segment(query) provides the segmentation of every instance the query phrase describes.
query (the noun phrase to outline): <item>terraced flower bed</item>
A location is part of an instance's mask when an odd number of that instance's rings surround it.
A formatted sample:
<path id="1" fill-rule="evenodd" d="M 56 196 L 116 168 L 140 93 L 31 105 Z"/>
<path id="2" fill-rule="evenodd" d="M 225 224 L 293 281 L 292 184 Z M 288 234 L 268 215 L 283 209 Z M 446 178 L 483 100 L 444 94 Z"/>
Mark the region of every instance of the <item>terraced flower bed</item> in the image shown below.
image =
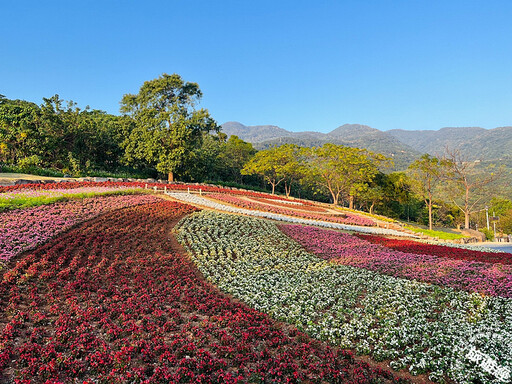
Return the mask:
<path id="1" fill-rule="evenodd" d="M 179 192 L 168 192 L 167 195 L 179 201 L 226 212 L 246 215 L 264 218 L 277 221 L 296 223 L 309 225 L 313 225 L 325 227 L 371 234 L 378 234 L 394 236 L 412 236 L 409 234 L 397 231 L 392 229 L 351 225 L 296 217 L 259 210 L 255 210 L 237 207 L 215 200 L 206 198 L 198 195 Z"/>
<path id="2" fill-rule="evenodd" d="M 170 231 L 178 218 L 194 209 L 183 204 L 166 201 L 162 201 L 110 212 L 75 228 L 21 258 L 11 270 L 0 275 L 0 382 L 39 383 L 175 383 L 182 382 L 221 383 L 345 383 L 386 383 L 397 382 L 390 373 L 357 361 L 352 354 L 313 340 L 293 327 L 284 327 L 264 314 L 232 300 L 204 281 L 186 256 L 180 253 L 170 237 Z"/>
<path id="3" fill-rule="evenodd" d="M 142 188 L 118 187 L 83 187 L 67 189 L 63 188 L 59 189 L 19 189 L 6 192 L 0 193 L 0 212 L 4 210 L 22 208 L 51 204 L 59 201 L 63 201 L 71 199 L 112 195 L 120 195 L 141 193 Z"/>
<path id="4" fill-rule="evenodd" d="M 475 350 L 483 354 L 500 370 L 502 377 L 509 378 L 512 365 L 512 299 L 503 297 L 486 295 L 387 275 L 366 269 L 341 264 L 334 260 L 324 260 L 308 252 L 270 222 L 254 218 L 209 212 L 199 212 L 183 219 L 176 228 L 179 240 L 190 252 L 195 263 L 207 279 L 254 308 L 293 325 L 320 340 L 326 340 L 341 347 L 355 349 L 359 354 L 370 355 L 374 360 L 387 361 L 396 370 L 404 369 L 414 374 L 426 373 L 431 380 L 438 382 L 454 381 L 458 383 L 493 383 L 498 381 L 497 371 L 490 371 L 489 366 L 476 363 L 471 357 Z M 356 255 L 364 250 L 355 247 Z"/>
<path id="5" fill-rule="evenodd" d="M 48 205 L 43 205 L 31 208 L 8 211 L 0 213 L 0 263 L 6 263 L 13 257 L 24 251 L 34 248 L 60 233 L 79 223 L 93 218 L 106 212 L 130 206 L 150 203 L 161 200 L 156 197 L 148 195 L 128 195 L 124 196 L 117 196 L 86 198 L 82 200 L 76 200 Z"/>
<path id="6" fill-rule="evenodd" d="M 366 226 L 375 226 L 375 222 L 369 219 L 350 214 L 345 215 L 345 217 L 338 217 L 325 214 L 321 214 L 310 212 L 304 212 L 288 208 L 282 208 L 271 205 L 254 202 L 238 198 L 239 197 L 223 194 L 209 194 L 208 197 L 240 207 L 247 209 L 264 211 L 268 212 L 314 220 L 322 220 L 344 224 Z"/>
<path id="7" fill-rule="evenodd" d="M 286 208 L 291 208 L 300 210 L 305 211 L 321 213 L 326 213 L 327 211 L 326 209 L 311 203 L 304 202 L 288 201 L 282 201 L 273 199 L 253 197 L 249 197 L 249 199 L 261 203 L 275 205 Z"/>
<path id="8" fill-rule="evenodd" d="M 358 234 L 357 236 L 372 243 L 381 245 L 399 251 L 417 254 L 430 255 L 460 260 L 475 261 L 489 263 L 496 263 L 512 265 L 512 254 L 501 252 L 492 252 L 483 248 L 479 250 L 458 246 L 447 246 L 423 243 L 411 240 L 396 239 L 377 236 Z"/>
<path id="9" fill-rule="evenodd" d="M 464 252 L 471 252 L 472 256 L 479 252 L 447 247 L 443 247 L 445 257 L 439 255 L 444 254 L 438 250 L 438 255 L 433 255 L 425 253 L 414 253 L 398 251 L 378 244 L 371 243 L 363 238 L 345 233 L 317 228 L 297 225 L 281 225 L 283 232 L 312 252 L 320 257 L 337 263 L 370 270 L 392 276 L 432 283 L 442 286 L 493 296 L 512 297 L 512 266 L 506 265 L 462 260 L 455 256 Z M 379 237 L 373 236 L 374 241 Z M 486 254 L 479 257 L 485 258 Z M 499 255 L 494 252 L 493 256 Z"/>

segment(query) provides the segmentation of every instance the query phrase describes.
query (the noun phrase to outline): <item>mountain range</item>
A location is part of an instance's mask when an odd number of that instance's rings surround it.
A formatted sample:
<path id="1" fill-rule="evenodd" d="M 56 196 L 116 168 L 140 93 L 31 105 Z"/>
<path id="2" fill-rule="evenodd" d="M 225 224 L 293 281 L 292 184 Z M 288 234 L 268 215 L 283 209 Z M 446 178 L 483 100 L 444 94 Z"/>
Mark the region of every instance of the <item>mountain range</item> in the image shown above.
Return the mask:
<path id="1" fill-rule="evenodd" d="M 366 149 L 383 154 L 394 159 L 395 170 L 403 170 L 415 159 L 425 153 L 438 156 L 442 155 L 446 148 L 458 149 L 470 160 L 501 163 L 512 163 L 512 126 L 487 129 L 476 127 L 448 127 L 437 130 L 405 130 L 397 129 L 382 131 L 365 125 L 355 124 L 345 124 L 328 133 L 310 131 L 300 132 L 294 132 L 272 125 L 246 126 L 238 122 L 227 122 L 222 125 L 222 131 L 228 135 L 235 135 L 245 141 L 250 142 L 258 149 L 264 149 L 274 145 L 289 143 L 305 146 L 320 146 L 327 142 Z"/>

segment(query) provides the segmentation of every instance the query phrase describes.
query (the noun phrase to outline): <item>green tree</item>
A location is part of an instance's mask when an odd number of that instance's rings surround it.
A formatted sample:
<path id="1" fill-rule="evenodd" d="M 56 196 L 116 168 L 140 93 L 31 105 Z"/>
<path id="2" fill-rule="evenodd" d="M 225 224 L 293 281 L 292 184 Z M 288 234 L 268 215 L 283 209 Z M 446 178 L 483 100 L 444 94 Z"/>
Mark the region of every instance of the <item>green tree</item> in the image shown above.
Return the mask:
<path id="1" fill-rule="evenodd" d="M 239 183 L 243 182 L 241 171 L 246 163 L 255 155 L 256 151 L 253 147 L 252 144 L 244 141 L 235 135 L 231 135 L 224 145 L 219 155 L 219 159 L 223 167 L 227 172 L 229 178 Z"/>
<path id="2" fill-rule="evenodd" d="M 290 170 L 288 163 L 293 160 L 289 145 L 282 145 L 284 146 L 275 147 L 257 152 L 255 156 L 248 162 L 245 165 L 241 172 L 242 175 L 259 175 L 263 177 L 265 181 L 272 186 L 272 194 L 275 194 L 275 188 L 289 176 L 287 172 Z"/>
<path id="3" fill-rule="evenodd" d="M 124 95 L 121 104 L 121 112 L 130 115 L 135 121 L 135 127 L 124 144 L 126 161 L 130 163 L 136 160 L 144 160 L 155 166 L 158 171 L 167 174 L 169 181 L 173 181 L 175 174 L 180 172 L 189 160 L 192 151 L 200 144 L 203 132 L 218 131 L 219 127 L 204 108 L 196 111 L 195 107 L 203 95 L 196 83 L 186 82 L 177 74 L 170 75 L 164 74 L 158 78 L 144 83 L 136 95 L 130 94 Z"/>
<path id="4" fill-rule="evenodd" d="M 413 191 L 422 199 L 423 199 L 428 210 L 428 221 L 429 229 L 433 230 L 433 219 L 432 215 L 433 199 L 435 191 L 442 179 L 443 162 L 436 157 L 432 157 L 428 154 L 424 154 L 421 158 L 414 161 L 408 168 L 409 174 L 411 178 Z"/>
<path id="5" fill-rule="evenodd" d="M 490 211 L 493 215 L 497 216 L 501 216 L 505 215 L 508 211 L 512 210 L 512 201 L 508 199 L 499 197 L 493 197 L 490 202 Z"/>
<path id="6" fill-rule="evenodd" d="M 0 101 L 0 161 L 8 164 L 15 165 L 24 158 L 28 158 L 34 155 L 40 155 L 44 148 L 41 148 L 41 136 L 38 125 L 40 110 L 36 104 L 21 100 L 9 100 L 3 97 Z"/>
<path id="7" fill-rule="evenodd" d="M 378 173 L 378 169 L 377 164 L 385 158 L 362 149 L 327 143 L 320 147 L 316 147 L 306 150 L 305 163 L 307 170 L 307 178 L 310 183 L 315 183 L 328 191 L 331 195 L 333 204 L 338 205 L 339 199 L 344 196 L 348 197 L 353 196 L 357 193 L 364 190 Z M 353 208 L 353 198 L 350 198 L 351 204 Z"/>

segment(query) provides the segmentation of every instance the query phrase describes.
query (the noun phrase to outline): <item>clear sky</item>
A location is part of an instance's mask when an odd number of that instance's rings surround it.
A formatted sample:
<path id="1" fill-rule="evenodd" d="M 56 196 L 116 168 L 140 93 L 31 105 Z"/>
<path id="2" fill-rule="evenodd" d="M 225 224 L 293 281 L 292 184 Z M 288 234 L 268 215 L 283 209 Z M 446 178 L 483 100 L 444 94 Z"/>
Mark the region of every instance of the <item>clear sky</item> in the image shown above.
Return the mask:
<path id="1" fill-rule="evenodd" d="M 0 93 L 11 99 L 17 98 L 42 103 L 42 98 L 58 94 L 64 99 L 117 114 L 123 93 L 136 93 L 144 81 L 153 79 L 164 73 L 178 73 L 187 81 L 197 82 L 204 94 L 201 106 L 208 109 L 217 122 L 238 121 L 247 125 L 272 124 L 292 131 L 311 130 L 327 132 L 345 123 L 366 124 L 379 129 L 437 129 L 447 126 L 478 126 L 490 128 L 512 124 L 512 1 L 390 0 L 318 1 L 284 0 L 192 0 L 14 1 L 0 0 Z"/>

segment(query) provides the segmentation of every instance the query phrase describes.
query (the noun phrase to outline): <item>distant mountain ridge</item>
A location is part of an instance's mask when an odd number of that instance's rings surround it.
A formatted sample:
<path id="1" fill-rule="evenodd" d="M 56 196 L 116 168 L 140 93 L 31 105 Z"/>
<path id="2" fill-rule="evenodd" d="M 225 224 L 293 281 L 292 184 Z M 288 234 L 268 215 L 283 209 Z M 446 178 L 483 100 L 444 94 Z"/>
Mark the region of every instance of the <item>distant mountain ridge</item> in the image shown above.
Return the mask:
<path id="1" fill-rule="evenodd" d="M 227 122 L 222 125 L 222 131 L 228 135 L 236 135 L 242 139 L 252 143 L 258 149 L 266 148 L 272 145 L 290 143 L 305 146 L 315 146 L 322 145 L 327 142 L 355 147 L 363 148 L 389 156 L 395 160 L 395 168 L 401 169 L 422 154 L 441 155 L 446 147 L 453 149 L 457 148 L 464 152 L 469 160 L 497 161 L 504 158 L 509 158 L 512 154 L 512 127 L 502 127 L 491 129 L 486 129 L 478 127 L 447 127 L 439 130 L 411 131 L 396 129 L 388 131 L 382 131 L 365 125 L 355 124 L 345 124 L 328 133 L 312 132 L 291 132 L 274 125 L 246 126 L 238 122 Z"/>

